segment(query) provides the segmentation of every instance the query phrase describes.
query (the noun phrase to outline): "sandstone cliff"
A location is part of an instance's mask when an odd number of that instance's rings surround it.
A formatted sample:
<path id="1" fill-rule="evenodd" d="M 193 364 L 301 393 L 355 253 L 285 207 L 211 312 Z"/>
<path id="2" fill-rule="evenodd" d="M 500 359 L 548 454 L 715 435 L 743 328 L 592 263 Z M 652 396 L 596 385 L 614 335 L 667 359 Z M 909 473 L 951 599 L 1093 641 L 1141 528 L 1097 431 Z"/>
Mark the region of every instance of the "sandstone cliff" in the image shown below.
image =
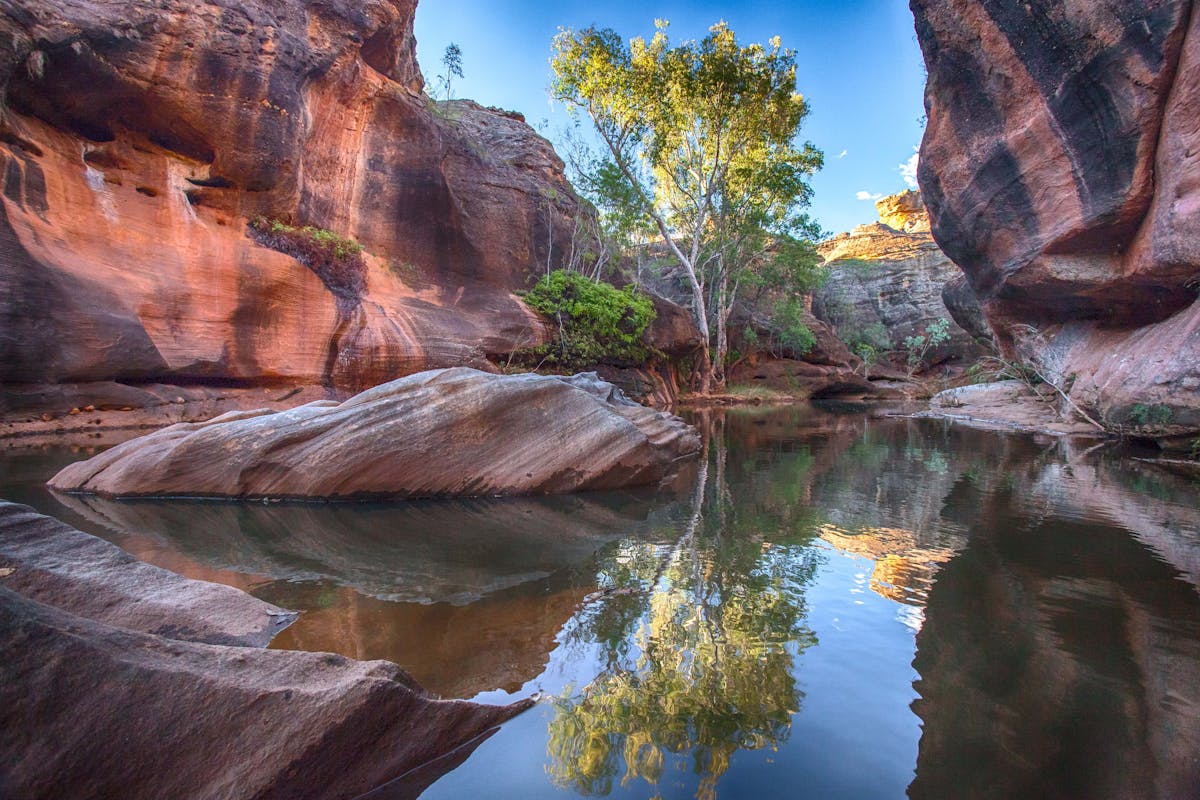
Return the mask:
<path id="1" fill-rule="evenodd" d="M 582 212 L 552 146 L 515 116 L 466 102 L 435 103 L 424 96 L 411 32 L 416 0 L 208 3 L 180 0 L 159 3 L 18 0 L 0 5 L 0 381 L 5 387 L 109 381 L 230 386 L 321 385 L 337 390 L 357 389 L 426 368 L 462 364 L 486 366 L 485 357 L 544 340 L 543 324 L 511 294 L 548 263 L 550 242 L 569 243 L 573 219 Z M 362 273 L 340 288 L 253 235 L 247 223 L 257 216 L 329 230 L 364 246 Z"/>
<path id="2" fill-rule="evenodd" d="M 941 319 L 948 322 L 950 339 L 930 354 L 933 362 L 954 358 L 968 362 L 984 352 L 974 336 L 958 324 L 959 318 L 942 300 L 946 285 L 962 275 L 957 266 L 942 252 L 929 233 L 930 222 L 919 192 L 907 192 L 880 200 L 876 205 L 882 222 L 858 226 L 823 243 L 819 249 L 829 271 L 827 281 L 813 296 L 813 312 L 818 318 L 836 326 L 843 341 L 868 344 L 882 354 L 889 351 L 900 366 L 905 360 L 904 344 L 906 337 L 924 335 L 928 326 Z"/>
<path id="3" fill-rule="evenodd" d="M 1195 303 L 1200 279 L 1200 132 L 1194 124 L 1200 100 L 1200 19 L 1189 0 L 1051 0 L 1031 4 L 967 0 L 910 0 L 929 75 L 926 98 L 929 122 L 922 148 L 919 179 L 931 213 L 933 237 L 966 274 L 995 332 L 1009 352 L 1028 347 L 1076 402 L 1115 426 L 1152 418 L 1159 433 L 1186 433 L 1200 426 L 1200 306 Z"/>

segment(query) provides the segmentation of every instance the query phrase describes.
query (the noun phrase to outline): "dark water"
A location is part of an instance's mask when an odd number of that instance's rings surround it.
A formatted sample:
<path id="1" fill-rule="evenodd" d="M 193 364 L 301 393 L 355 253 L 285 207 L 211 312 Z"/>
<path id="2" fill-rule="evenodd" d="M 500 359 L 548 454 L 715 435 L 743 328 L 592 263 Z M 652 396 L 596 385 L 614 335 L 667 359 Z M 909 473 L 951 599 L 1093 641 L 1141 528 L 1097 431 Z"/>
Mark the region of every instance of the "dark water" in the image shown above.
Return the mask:
<path id="1" fill-rule="evenodd" d="M 157 563 L 195 577 L 223 581 L 306 613 L 272 645 L 395 660 L 440 695 L 499 702 L 540 693 L 544 701 L 471 748 L 372 793 L 381 798 L 549 797 L 784 798 L 1198 798 L 1200 791 L 1200 491 L 1194 484 L 1131 462 L 1119 451 L 917 421 L 799 408 L 697 415 L 708 436 L 707 457 L 669 490 L 556 498 L 343 506 L 124 502 L 50 496 L 39 484 L 63 464 L 87 455 L 61 449 L 0 451 L 0 496 L 26 502 Z"/>

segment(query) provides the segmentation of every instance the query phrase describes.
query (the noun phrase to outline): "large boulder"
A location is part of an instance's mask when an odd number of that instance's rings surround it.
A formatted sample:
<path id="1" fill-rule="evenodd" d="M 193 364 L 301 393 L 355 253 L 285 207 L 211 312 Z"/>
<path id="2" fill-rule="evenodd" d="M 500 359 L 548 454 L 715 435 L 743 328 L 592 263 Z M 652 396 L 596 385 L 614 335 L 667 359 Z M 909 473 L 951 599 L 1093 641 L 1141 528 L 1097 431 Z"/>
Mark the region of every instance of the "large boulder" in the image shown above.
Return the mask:
<path id="1" fill-rule="evenodd" d="M 936 241 L 964 271 L 1006 353 L 1015 355 L 1023 342 L 1038 341 L 1034 356 L 1075 402 L 1115 426 L 1126 425 L 1145 410 L 1181 428 L 1200 429 L 1200 325 L 1195 291 L 1200 282 L 1200 235 L 1195 210 L 1200 202 L 1200 135 L 1194 122 L 1200 103 L 1200 18 L 1187 0 L 1049 0 L 1030 4 L 983 0 L 910 0 L 929 77 L 926 93 L 928 120 L 918 172 Z"/>
<path id="2" fill-rule="evenodd" d="M 111 545 L 15 505 L 0 503 L 0 675 L 0 795 L 36 800 L 65 797 L 167 798 L 171 797 L 252 798 L 311 796 L 349 799 L 466 745 L 529 705 L 491 707 L 432 698 L 395 665 L 385 661 L 359 662 L 329 654 L 260 649 L 263 621 L 281 610 L 230 588 L 193 581 L 135 561 Z"/>
<path id="3" fill-rule="evenodd" d="M 438 103 L 423 94 L 412 34 L 415 0 L 206 3 L 190 0 L 47 3 L 43 0 L 17 0 L 0 5 L 0 290 L 0 385 L 127 381 L 219 385 L 313 385 L 349 392 L 431 367 L 487 364 L 486 357 L 545 341 L 547 329 L 513 294 L 536 272 L 564 257 L 582 209 L 550 144 L 515 115 L 462 101 Z M 340 286 L 248 226 L 258 216 L 333 231 L 365 247 L 355 280 Z"/>
<path id="4" fill-rule="evenodd" d="M 376 387 L 340 403 L 321 401 L 282 412 L 233 412 L 204 423 L 181 423 L 134 440 L 59 472 L 49 484 L 56 489 L 114 496 L 202 496 L 343 499 L 373 497 L 557 493 L 656 484 L 672 473 L 678 461 L 699 451 L 697 432 L 676 417 L 629 402 L 616 388 L 589 374 L 566 378 L 535 375 L 495 376 L 465 367 L 425 372 Z"/>

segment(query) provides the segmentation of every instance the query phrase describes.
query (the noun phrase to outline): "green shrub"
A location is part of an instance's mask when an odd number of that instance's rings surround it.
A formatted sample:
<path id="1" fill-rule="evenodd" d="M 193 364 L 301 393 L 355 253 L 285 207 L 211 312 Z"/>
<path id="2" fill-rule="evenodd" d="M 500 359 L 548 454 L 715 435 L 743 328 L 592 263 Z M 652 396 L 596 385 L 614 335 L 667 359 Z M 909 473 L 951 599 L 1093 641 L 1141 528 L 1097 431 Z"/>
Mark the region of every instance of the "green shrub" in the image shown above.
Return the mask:
<path id="1" fill-rule="evenodd" d="M 276 219 L 257 217 L 249 223 L 255 239 L 265 246 L 291 256 L 317 274 L 334 295 L 357 301 L 366 290 L 366 266 L 362 256 L 363 247 L 358 243 L 328 230 L 311 226 L 295 227 Z"/>
<path id="2" fill-rule="evenodd" d="M 779 332 L 778 338 L 782 351 L 779 356 L 799 358 L 811 351 L 817 342 L 815 333 L 805 324 L 804 303 L 794 298 L 776 303 L 772 319 Z"/>
<path id="3" fill-rule="evenodd" d="M 559 324 L 558 341 L 527 351 L 532 359 L 569 369 L 576 369 L 601 363 L 640 364 L 649 359 L 653 353 L 642 341 L 643 334 L 657 316 L 651 298 L 633 286 L 618 289 L 604 282 L 594 282 L 580 273 L 557 270 L 544 277 L 523 296 L 525 303 Z"/>
<path id="4" fill-rule="evenodd" d="M 1138 403 L 1132 406 L 1129 411 L 1128 420 L 1138 426 L 1161 426 L 1170 423 L 1173 417 L 1173 411 L 1166 405 L 1147 405 Z"/>
<path id="5" fill-rule="evenodd" d="M 924 333 L 913 336 L 906 337 L 904 342 L 907 353 L 907 361 L 909 368 L 909 377 L 927 365 L 927 356 L 933 348 L 949 340 L 949 320 L 942 318 L 934 321 L 927 325 Z"/>

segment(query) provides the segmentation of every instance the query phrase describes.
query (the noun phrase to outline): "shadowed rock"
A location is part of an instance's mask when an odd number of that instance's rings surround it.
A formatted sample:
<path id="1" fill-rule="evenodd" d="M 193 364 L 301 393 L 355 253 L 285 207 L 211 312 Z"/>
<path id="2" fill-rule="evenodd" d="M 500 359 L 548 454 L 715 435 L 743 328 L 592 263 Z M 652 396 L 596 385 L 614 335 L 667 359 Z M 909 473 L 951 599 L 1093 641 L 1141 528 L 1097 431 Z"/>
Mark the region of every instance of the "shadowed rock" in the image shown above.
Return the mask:
<path id="1" fill-rule="evenodd" d="M 1187 0 L 1045 0 L 1028 4 L 999 0 L 910 0 L 929 78 L 926 92 L 927 122 L 918 176 L 937 242 L 964 271 L 1006 356 L 1030 349 L 1073 402 L 1112 427 L 1134 427 L 1150 408 L 1161 436 L 1200 431 L 1200 307 L 1195 303 L 1200 279 L 1200 239 L 1196 210 L 1200 201 L 1200 131 L 1194 123 L 1200 110 L 1200 17 Z"/>
<path id="2" fill-rule="evenodd" d="M 114 496 L 201 496 L 346 499 L 372 497 L 557 493 L 656 484 L 668 476 L 679 460 L 700 450 L 695 430 L 673 416 L 630 403 L 614 387 L 589 375 L 562 378 L 533 375 L 494 376 L 464 367 L 418 374 L 377 387 L 341 403 L 317 402 L 284 412 L 230 413 L 206 423 L 176 425 L 129 442 L 58 473 L 49 484 L 56 489 Z"/>
<path id="3" fill-rule="evenodd" d="M 264 647 L 287 624 L 295 620 L 295 614 L 263 602 L 233 588 L 186 578 L 139 561 L 118 547 L 19 505 L 0 502 L 0 568 L 4 570 L 3 586 L 38 602 L 53 604 L 69 613 L 130 630 L 207 643 Z"/>
<path id="4" fill-rule="evenodd" d="M 0 668 L 0 747 L 6 766 L 0 789 L 5 796 L 31 798 L 88 797 L 353 797 L 458 747 L 518 712 L 525 706 L 495 707 L 432 699 L 389 662 L 356 662 L 339 656 L 198 644 L 123 630 L 79 617 L 0 588 L 0 642 L 6 655 Z"/>
<path id="5" fill-rule="evenodd" d="M 0 796 L 28 798 L 93 797 L 151 798 L 172 797 L 255 798 L 310 796 L 352 798 L 465 745 L 530 705 L 526 702 L 500 708 L 432 698 L 396 665 L 383 661 L 359 662 L 328 654 L 279 651 L 204 642 L 266 643 L 263 620 L 280 610 L 230 588 L 195 581 L 137 562 L 113 546 L 14 504 L 0 504 L 0 703 Z"/>

